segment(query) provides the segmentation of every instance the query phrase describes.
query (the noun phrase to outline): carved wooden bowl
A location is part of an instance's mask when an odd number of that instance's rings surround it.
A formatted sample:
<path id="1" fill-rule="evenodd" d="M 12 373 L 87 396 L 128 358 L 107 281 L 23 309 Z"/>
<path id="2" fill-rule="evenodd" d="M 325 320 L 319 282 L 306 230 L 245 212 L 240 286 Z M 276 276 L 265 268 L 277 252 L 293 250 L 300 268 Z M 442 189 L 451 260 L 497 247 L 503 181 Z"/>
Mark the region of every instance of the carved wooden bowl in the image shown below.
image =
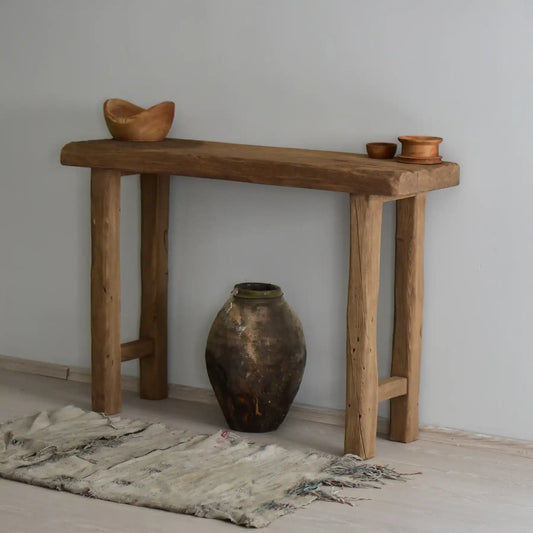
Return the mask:
<path id="1" fill-rule="evenodd" d="M 377 142 L 366 143 L 366 147 L 369 158 L 378 159 L 389 159 L 393 158 L 396 153 L 397 147 L 396 143 Z"/>
<path id="2" fill-rule="evenodd" d="M 159 141 L 164 139 L 167 135 L 173 122 L 175 106 L 173 102 L 166 101 L 146 109 L 140 107 L 127 101 L 119 99 L 109 99 L 105 101 L 103 108 L 105 120 L 108 128 L 114 139 L 128 141 Z"/>

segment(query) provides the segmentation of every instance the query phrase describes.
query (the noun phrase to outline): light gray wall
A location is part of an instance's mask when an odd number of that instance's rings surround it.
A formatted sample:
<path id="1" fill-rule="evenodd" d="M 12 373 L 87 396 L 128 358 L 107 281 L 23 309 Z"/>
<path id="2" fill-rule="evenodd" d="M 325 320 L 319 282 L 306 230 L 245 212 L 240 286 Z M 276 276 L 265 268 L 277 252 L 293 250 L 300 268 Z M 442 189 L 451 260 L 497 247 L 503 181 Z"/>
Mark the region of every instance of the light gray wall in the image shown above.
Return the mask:
<path id="1" fill-rule="evenodd" d="M 440 153 L 462 165 L 462 187 L 429 194 L 427 209 L 425 329 L 420 403 L 422 422 L 532 440 L 533 358 L 531 354 L 532 236 L 532 161 L 533 3 L 526 0 L 369 1 L 357 0 L 225 0 L 95 0 L 1 0 L 0 17 L 0 353 L 79 366 L 89 366 L 89 171 L 59 166 L 59 149 L 68 141 L 108 136 L 100 109 L 105 98 L 121 97 L 145 106 L 167 99 L 176 101 L 176 118 L 170 135 L 178 137 L 362 152 L 367 140 L 394 140 L 398 134 L 427 134 L 445 137 Z M 208 327 L 236 281 L 263 280 L 279 283 L 302 320 L 308 341 L 308 364 L 297 402 L 342 409 L 344 400 L 345 293 L 347 283 L 348 207 L 346 195 L 175 177 L 171 189 L 169 340 L 171 382 L 209 387 L 202 357 Z M 123 340 L 135 339 L 138 326 L 138 184 L 135 178 L 123 179 Z M 380 325 L 381 374 L 386 377 L 390 356 L 394 208 L 385 207 Z"/>

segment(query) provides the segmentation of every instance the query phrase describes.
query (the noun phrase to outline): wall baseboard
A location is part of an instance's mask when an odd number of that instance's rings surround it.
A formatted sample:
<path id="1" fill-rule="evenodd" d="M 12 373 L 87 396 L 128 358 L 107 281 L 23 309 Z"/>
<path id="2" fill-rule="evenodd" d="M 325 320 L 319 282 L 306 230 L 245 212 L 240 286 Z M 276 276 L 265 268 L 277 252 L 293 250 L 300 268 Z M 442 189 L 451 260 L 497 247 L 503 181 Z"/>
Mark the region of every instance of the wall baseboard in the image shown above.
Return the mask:
<path id="1" fill-rule="evenodd" d="M 432 426 L 420 426 L 420 440 L 459 447 L 491 449 L 496 452 L 524 457 L 533 458 L 533 442 L 525 441 Z M 91 379 L 90 369 L 37 361 L 22 358 L 0 355 L 0 370 L 13 371 L 76 382 L 90 383 Z M 342 427 L 344 423 L 344 411 L 332 409 L 306 406 L 296 404 L 291 407 L 288 418 L 310 421 Z M 169 398 L 212 405 L 216 405 L 216 399 L 213 390 L 170 383 L 168 388 Z M 130 376 L 122 376 L 122 389 L 126 391 L 138 392 L 138 378 Z M 384 436 L 388 434 L 388 419 L 379 417 L 378 422 L 378 434 Z"/>

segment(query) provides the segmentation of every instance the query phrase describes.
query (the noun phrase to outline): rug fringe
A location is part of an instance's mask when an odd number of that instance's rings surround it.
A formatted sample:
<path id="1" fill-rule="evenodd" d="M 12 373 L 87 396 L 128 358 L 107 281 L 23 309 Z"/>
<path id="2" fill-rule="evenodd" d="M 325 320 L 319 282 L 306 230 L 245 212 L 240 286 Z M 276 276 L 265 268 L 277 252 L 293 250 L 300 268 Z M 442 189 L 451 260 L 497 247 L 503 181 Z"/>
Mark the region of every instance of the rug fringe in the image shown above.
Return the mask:
<path id="1" fill-rule="evenodd" d="M 324 477 L 318 480 L 306 480 L 289 492 L 290 496 L 310 496 L 318 500 L 334 502 L 352 506 L 354 501 L 367 499 L 339 495 L 339 491 L 334 489 L 351 488 L 381 488 L 385 480 L 400 480 L 404 481 L 407 474 L 402 474 L 387 466 L 367 464 L 358 455 L 347 454 L 342 457 L 336 459 L 323 471 Z"/>
<path id="2" fill-rule="evenodd" d="M 342 457 L 334 460 L 324 471 L 325 477 L 319 480 L 305 481 L 290 491 L 290 495 L 303 496 L 312 496 L 319 500 L 352 505 L 352 502 L 365 498 L 355 498 L 340 496 L 333 488 L 380 488 L 385 480 L 404 480 L 406 474 L 402 474 L 387 466 L 364 463 L 361 458 L 352 454 L 347 454 Z"/>
<path id="3" fill-rule="evenodd" d="M 332 474 L 333 477 L 325 481 L 340 481 L 341 486 L 349 486 L 353 483 L 357 486 L 364 486 L 360 483 L 370 486 L 375 486 L 376 483 L 382 484 L 384 479 L 395 480 L 404 480 L 404 476 L 409 475 L 400 473 L 386 465 L 378 465 L 365 463 L 359 456 L 351 454 L 347 454 L 335 461 L 327 468 L 326 472 Z M 347 480 L 338 480 L 338 476 L 348 476 Z"/>

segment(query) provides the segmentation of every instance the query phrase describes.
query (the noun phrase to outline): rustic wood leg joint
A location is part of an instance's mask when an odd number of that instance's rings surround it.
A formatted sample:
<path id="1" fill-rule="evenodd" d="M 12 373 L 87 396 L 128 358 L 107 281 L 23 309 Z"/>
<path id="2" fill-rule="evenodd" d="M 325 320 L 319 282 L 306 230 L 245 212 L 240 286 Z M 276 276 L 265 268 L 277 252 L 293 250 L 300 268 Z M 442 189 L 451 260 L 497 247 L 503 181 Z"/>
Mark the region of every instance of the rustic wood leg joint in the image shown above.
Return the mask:
<path id="1" fill-rule="evenodd" d="M 394 398 L 403 396 L 407 394 L 407 378 L 398 376 L 394 376 L 379 381 L 378 388 L 378 401 L 380 402 L 388 400 Z"/>
<path id="2" fill-rule="evenodd" d="M 122 362 L 137 359 L 141 359 L 147 357 L 154 357 L 154 340 L 151 338 L 145 338 L 121 344 L 121 358 Z"/>

